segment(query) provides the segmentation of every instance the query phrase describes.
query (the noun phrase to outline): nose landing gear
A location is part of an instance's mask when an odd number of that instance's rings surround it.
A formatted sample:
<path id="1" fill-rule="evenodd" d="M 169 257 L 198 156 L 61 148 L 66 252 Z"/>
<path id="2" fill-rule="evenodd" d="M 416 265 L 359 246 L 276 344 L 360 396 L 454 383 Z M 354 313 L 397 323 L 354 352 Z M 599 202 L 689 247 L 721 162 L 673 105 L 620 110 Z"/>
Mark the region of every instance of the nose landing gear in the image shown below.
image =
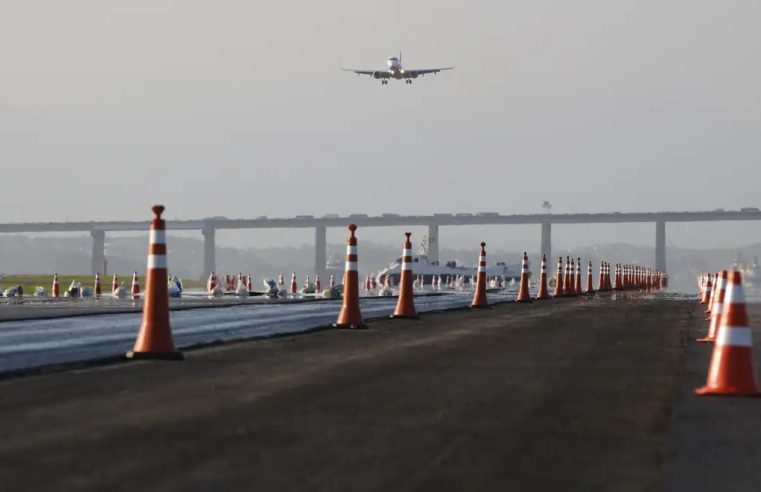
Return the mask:
<path id="1" fill-rule="evenodd" d="M 381 79 L 381 83 L 382 85 L 386 85 L 388 84 L 388 80 L 383 79 L 382 81 Z"/>
<path id="2" fill-rule="evenodd" d="M 412 80 L 410 79 L 406 79 L 405 82 L 406 84 L 410 84 L 410 85 L 412 84 Z"/>

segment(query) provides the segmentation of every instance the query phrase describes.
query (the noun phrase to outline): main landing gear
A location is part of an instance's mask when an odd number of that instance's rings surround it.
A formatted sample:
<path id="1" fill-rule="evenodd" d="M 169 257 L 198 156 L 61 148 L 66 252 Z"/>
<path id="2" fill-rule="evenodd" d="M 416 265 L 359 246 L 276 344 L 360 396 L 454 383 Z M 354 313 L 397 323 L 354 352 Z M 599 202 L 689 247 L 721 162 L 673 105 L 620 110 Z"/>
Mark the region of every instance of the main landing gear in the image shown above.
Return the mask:
<path id="1" fill-rule="evenodd" d="M 412 80 L 410 79 L 406 79 L 405 82 L 406 84 L 410 84 L 410 85 L 412 84 Z"/>
<path id="2" fill-rule="evenodd" d="M 382 85 L 386 85 L 388 84 L 388 80 L 384 79 L 382 81 L 381 79 L 381 83 Z"/>

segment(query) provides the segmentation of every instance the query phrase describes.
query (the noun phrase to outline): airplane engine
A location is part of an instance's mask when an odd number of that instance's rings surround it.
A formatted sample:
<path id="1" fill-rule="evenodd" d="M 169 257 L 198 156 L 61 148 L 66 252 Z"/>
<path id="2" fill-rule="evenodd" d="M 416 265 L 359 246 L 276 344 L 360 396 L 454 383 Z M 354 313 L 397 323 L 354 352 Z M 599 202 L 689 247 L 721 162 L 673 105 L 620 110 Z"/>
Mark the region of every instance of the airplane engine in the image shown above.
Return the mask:
<path id="1" fill-rule="evenodd" d="M 414 79 L 418 77 L 418 73 L 415 71 L 410 71 L 412 72 L 408 72 L 410 76 L 410 77 Z"/>
<path id="2" fill-rule="evenodd" d="M 380 72 L 375 71 L 375 72 L 372 73 L 373 78 L 378 79 L 380 79 L 382 76 Z"/>

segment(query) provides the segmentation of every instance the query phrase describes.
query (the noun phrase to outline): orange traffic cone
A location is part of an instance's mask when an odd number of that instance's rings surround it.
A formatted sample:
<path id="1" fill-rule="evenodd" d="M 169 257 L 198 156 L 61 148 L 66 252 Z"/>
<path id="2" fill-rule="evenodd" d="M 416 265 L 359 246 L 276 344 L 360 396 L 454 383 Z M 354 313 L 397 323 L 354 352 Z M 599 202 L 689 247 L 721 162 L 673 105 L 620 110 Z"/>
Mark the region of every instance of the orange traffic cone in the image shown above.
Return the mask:
<path id="1" fill-rule="evenodd" d="M 246 278 L 246 290 L 249 292 L 253 292 L 253 288 L 252 279 L 251 275 L 247 275 Z"/>
<path id="2" fill-rule="evenodd" d="M 575 287 L 575 260 L 567 257 L 567 261 L 566 266 L 568 271 L 567 276 L 567 282 L 565 288 L 567 296 L 576 296 L 577 294 Z"/>
<path id="3" fill-rule="evenodd" d="M 563 286 L 564 296 L 573 296 L 572 289 L 572 284 L 570 281 L 570 267 L 571 261 L 569 256 L 567 256 L 565 261 L 566 261 L 564 268 L 563 282 Z"/>
<path id="4" fill-rule="evenodd" d="M 59 298 L 60 296 L 60 286 L 58 276 L 56 272 L 54 275 L 51 292 L 51 297 L 54 298 Z"/>
<path id="5" fill-rule="evenodd" d="M 214 272 L 211 272 L 211 273 L 208 279 L 206 289 L 207 287 L 207 293 L 210 293 L 214 291 L 217 285 L 217 280 L 216 276 Z"/>
<path id="6" fill-rule="evenodd" d="M 292 295 L 296 295 L 298 290 L 298 288 L 296 280 L 296 275 L 294 271 L 292 274 L 290 285 L 289 293 Z"/>
<path id="7" fill-rule="evenodd" d="M 565 294 L 564 290 L 563 259 L 561 255 L 558 259 L 555 282 L 555 287 L 553 297 L 563 297 Z"/>
<path id="8" fill-rule="evenodd" d="M 473 300 L 470 306 L 472 308 L 488 308 L 489 306 L 486 294 L 486 254 L 485 247 L 486 243 L 482 241 L 481 246 L 478 263 L 477 274 L 476 287 Z"/>
<path id="9" fill-rule="evenodd" d="M 160 217 L 164 210 L 163 205 L 154 205 L 152 209 L 155 215 L 151 223 L 149 248 L 147 265 L 146 288 L 142 322 L 140 329 L 133 351 L 127 353 L 126 357 L 132 359 L 160 359 L 183 360 L 182 354 L 175 349 L 169 320 L 168 283 L 167 273 L 165 221 Z"/>
<path id="10" fill-rule="evenodd" d="M 716 285 L 718 281 L 718 274 L 713 274 L 712 277 L 709 273 L 709 278 L 713 278 L 711 290 L 709 296 L 709 301 L 707 305 L 707 309 L 703 312 L 707 315 L 709 315 L 712 309 L 716 291 Z"/>
<path id="11" fill-rule="evenodd" d="M 607 262 L 606 263 L 606 270 L 605 274 L 606 282 L 606 290 L 608 291 L 612 291 L 613 289 L 613 284 L 611 278 L 611 263 Z"/>
<path id="12" fill-rule="evenodd" d="M 516 298 L 516 302 L 532 302 L 529 292 L 529 270 L 528 263 L 527 252 L 524 251 L 522 262 L 521 271 L 519 291 Z"/>
<path id="13" fill-rule="evenodd" d="M 354 224 L 349 224 L 349 237 L 347 241 L 347 250 L 345 267 L 344 282 L 343 304 L 336 323 L 333 327 L 344 328 L 366 328 L 362 318 L 359 302 L 358 256 L 357 240 L 355 236 L 355 232 L 358 227 Z"/>
<path id="14" fill-rule="evenodd" d="M 585 293 L 588 294 L 594 294 L 595 292 L 593 286 L 593 270 L 592 263 L 593 262 L 589 261 L 588 266 L 587 279 L 586 284 L 586 288 Z"/>
<path id="15" fill-rule="evenodd" d="M 397 304 L 394 312 L 391 316 L 392 318 L 413 319 L 418 319 L 419 317 L 416 311 L 413 295 L 412 247 L 410 238 L 412 233 L 406 232 L 405 234 L 406 238 L 403 245 L 399 295 Z M 390 274 L 385 278 L 390 279 Z"/>
<path id="16" fill-rule="evenodd" d="M 575 284 L 574 289 L 577 295 L 581 295 L 583 293 L 581 285 L 581 258 L 577 258 L 576 267 L 575 279 Z"/>
<path id="17" fill-rule="evenodd" d="M 546 258 L 546 255 L 543 255 L 542 258 L 540 270 L 540 277 L 539 286 L 535 300 L 546 300 L 550 298 L 547 286 Z"/>
<path id="18" fill-rule="evenodd" d="M 133 274 L 131 289 L 132 299 L 135 300 L 139 298 L 140 296 L 140 284 L 138 278 L 138 276 L 136 270 Z"/>
<path id="19" fill-rule="evenodd" d="M 574 296 L 577 295 L 575 289 L 575 278 L 576 264 L 576 260 L 572 258 L 567 258 L 567 262 L 566 266 L 568 270 L 566 290 L 566 295 Z"/>
<path id="20" fill-rule="evenodd" d="M 725 296 L 725 307 L 722 317 L 709 369 L 706 385 L 694 391 L 699 395 L 718 395 L 761 396 L 754 364 L 752 336 L 746 309 L 743 289 L 741 271 L 733 270 L 728 276 L 728 284 Z"/>
<path id="21" fill-rule="evenodd" d="M 728 271 L 724 270 L 720 274 L 716 283 L 716 295 L 709 320 L 709 327 L 707 337 L 696 340 L 699 342 L 710 343 L 715 342 L 723 311 L 726 292 L 726 288 L 728 275 Z"/>
<path id="22" fill-rule="evenodd" d="M 99 298 L 101 296 L 102 292 L 101 283 L 99 273 L 96 273 L 94 283 L 93 293 L 95 298 Z"/>
<path id="23" fill-rule="evenodd" d="M 331 274 L 329 278 L 329 288 L 332 289 L 335 287 L 335 279 L 333 274 Z"/>
<path id="24" fill-rule="evenodd" d="M 316 274 L 315 279 L 315 291 L 319 293 L 322 289 L 321 288 L 321 283 L 319 274 Z"/>
<path id="25" fill-rule="evenodd" d="M 112 292 L 111 290 L 112 295 L 114 294 L 119 287 L 118 277 L 116 273 L 115 273 L 112 278 Z"/>
<path id="26" fill-rule="evenodd" d="M 605 291 L 605 285 L 604 274 L 605 262 L 601 261 L 599 270 L 598 275 L 598 285 L 597 289 L 600 293 L 601 292 Z"/>

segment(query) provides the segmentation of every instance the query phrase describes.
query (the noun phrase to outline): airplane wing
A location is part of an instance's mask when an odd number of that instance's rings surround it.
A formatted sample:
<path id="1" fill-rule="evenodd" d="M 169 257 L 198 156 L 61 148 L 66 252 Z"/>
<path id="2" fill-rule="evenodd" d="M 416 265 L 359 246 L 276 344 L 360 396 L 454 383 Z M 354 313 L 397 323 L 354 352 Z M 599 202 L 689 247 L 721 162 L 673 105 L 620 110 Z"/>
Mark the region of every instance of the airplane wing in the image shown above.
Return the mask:
<path id="1" fill-rule="evenodd" d="M 390 74 L 386 71 L 382 70 L 362 70 L 346 68 L 340 68 L 344 71 L 348 71 L 353 72 L 359 75 L 368 75 L 377 78 L 389 78 Z"/>
<path id="2" fill-rule="evenodd" d="M 405 69 L 405 73 L 415 73 L 418 75 L 423 75 L 433 73 L 437 73 L 441 71 L 447 70 L 451 70 L 455 67 L 440 67 L 442 68 L 420 69 Z"/>

